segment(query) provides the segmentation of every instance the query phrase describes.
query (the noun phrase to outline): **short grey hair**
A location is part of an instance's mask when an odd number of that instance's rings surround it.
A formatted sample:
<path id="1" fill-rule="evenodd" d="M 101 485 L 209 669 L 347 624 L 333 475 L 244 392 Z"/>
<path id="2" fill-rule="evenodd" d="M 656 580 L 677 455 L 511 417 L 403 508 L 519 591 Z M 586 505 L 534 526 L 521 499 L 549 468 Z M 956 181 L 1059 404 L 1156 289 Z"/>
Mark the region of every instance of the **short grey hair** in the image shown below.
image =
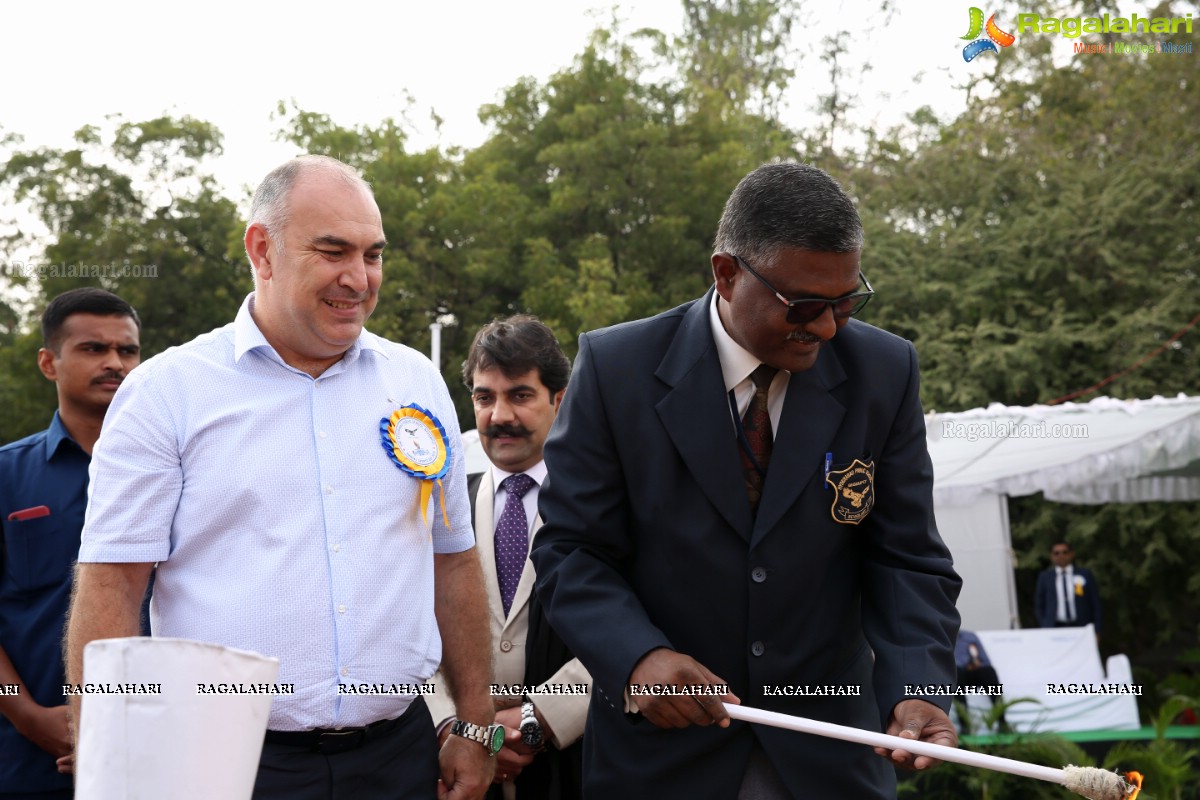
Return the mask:
<path id="1" fill-rule="evenodd" d="M 741 180 L 727 201 L 718 227 L 713 252 L 726 252 L 753 261 L 767 260 L 780 249 L 791 248 L 817 252 L 849 253 L 863 249 L 864 237 L 861 221 L 853 203 L 836 180 L 819 168 L 799 163 L 768 163 L 757 168 Z"/>
<path id="2" fill-rule="evenodd" d="M 290 219 L 290 209 L 289 197 L 292 189 L 300 177 L 311 172 L 321 172 L 341 178 L 349 185 L 361 188 L 373 196 L 370 186 L 355 169 L 337 159 L 328 156 L 308 154 L 294 158 L 272 170 L 259 185 L 252 199 L 247 227 L 257 223 L 265 228 L 277 250 L 283 251 L 282 233 Z"/>

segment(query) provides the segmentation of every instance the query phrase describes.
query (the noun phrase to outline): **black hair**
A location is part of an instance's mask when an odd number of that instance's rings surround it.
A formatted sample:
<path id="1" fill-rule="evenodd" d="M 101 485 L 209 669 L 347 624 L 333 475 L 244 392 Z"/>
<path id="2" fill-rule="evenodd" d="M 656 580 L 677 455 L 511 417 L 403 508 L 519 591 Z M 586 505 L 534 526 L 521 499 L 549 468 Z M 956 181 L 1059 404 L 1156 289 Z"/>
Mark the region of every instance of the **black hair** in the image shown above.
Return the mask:
<path id="1" fill-rule="evenodd" d="M 520 314 L 490 322 L 477 332 L 463 365 L 463 381 L 468 390 L 473 390 L 475 371 L 497 368 L 508 378 L 513 379 L 537 368 L 541 382 L 549 389 L 552 397 L 567 386 L 571 365 L 549 327 L 532 315 Z"/>
<path id="2" fill-rule="evenodd" d="M 43 313 L 41 322 L 44 347 L 58 354 L 62 343 L 62 328 L 68 317 L 77 314 L 88 314 L 100 316 L 127 316 L 132 318 L 140 333 L 141 323 L 136 311 L 130 304 L 115 294 L 96 287 L 82 287 L 64 292 L 51 300 Z"/>
<path id="3" fill-rule="evenodd" d="M 725 252 L 753 261 L 766 260 L 778 250 L 788 248 L 817 252 L 846 253 L 862 250 L 864 237 L 861 221 L 853 203 L 836 180 L 819 168 L 804 163 L 766 163 L 744 177 L 727 200 L 714 242 L 714 252 Z"/>

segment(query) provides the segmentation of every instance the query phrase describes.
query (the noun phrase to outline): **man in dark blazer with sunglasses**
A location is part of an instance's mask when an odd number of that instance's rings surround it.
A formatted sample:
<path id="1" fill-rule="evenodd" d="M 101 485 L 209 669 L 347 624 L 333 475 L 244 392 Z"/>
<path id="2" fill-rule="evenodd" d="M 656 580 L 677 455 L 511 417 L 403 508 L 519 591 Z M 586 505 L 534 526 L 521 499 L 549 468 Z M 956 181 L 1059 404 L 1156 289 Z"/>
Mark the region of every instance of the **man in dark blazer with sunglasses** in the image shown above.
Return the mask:
<path id="1" fill-rule="evenodd" d="M 853 204 L 832 177 L 806 164 L 768 164 L 744 178 L 726 203 L 711 259 L 714 285 L 704 297 L 654 317 L 582 335 L 572 383 L 544 449 L 550 475 L 538 499 L 545 524 L 533 549 L 538 594 L 551 623 L 594 677 L 593 696 L 583 743 L 586 797 L 894 798 L 894 764 L 923 770 L 938 762 L 903 750 L 871 752 L 868 747 L 730 720 L 722 700 L 952 746 L 957 738 L 946 714 L 955 677 L 953 647 L 960 619 L 953 605 L 961 583 L 935 527 L 916 355 L 911 343 L 852 318 L 874 293 L 859 267 L 864 232 Z"/>

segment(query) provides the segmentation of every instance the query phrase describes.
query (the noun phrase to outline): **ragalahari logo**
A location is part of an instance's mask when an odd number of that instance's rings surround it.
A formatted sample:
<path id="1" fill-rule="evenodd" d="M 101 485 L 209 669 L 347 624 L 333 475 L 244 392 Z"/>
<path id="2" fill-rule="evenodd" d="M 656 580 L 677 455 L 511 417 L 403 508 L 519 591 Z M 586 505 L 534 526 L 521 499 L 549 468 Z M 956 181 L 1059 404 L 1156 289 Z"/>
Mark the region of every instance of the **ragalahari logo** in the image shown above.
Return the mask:
<path id="1" fill-rule="evenodd" d="M 988 51 L 998 53 L 1000 47 L 1010 47 L 1015 41 L 1015 36 L 1002 30 L 997 26 L 994 13 L 989 17 L 985 27 L 984 22 L 984 12 L 976 7 L 971 7 L 969 11 L 970 25 L 968 32 L 962 39 L 972 41 L 963 48 L 963 55 L 964 61 L 969 62 L 982 53 Z M 980 33 L 986 31 L 987 38 L 980 38 Z"/>

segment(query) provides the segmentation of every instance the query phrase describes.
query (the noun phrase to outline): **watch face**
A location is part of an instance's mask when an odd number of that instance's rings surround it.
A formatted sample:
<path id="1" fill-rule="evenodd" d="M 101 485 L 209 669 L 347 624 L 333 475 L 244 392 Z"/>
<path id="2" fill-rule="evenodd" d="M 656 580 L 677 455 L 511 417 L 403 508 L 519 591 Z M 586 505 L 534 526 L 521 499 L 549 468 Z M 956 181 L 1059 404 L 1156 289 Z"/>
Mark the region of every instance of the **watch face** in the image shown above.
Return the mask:
<path id="1" fill-rule="evenodd" d="M 502 749 L 505 737 L 505 730 L 503 726 L 499 725 L 494 725 L 491 735 L 491 753 L 494 755 Z"/>
<path id="2" fill-rule="evenodd" d="M 544 737 L 540 724 L 535 720 L 531 720 L 522 724 L 521 729 L 522 740 L 525 745 L 532 747 L 537 747 L 541 745 Z"/>

